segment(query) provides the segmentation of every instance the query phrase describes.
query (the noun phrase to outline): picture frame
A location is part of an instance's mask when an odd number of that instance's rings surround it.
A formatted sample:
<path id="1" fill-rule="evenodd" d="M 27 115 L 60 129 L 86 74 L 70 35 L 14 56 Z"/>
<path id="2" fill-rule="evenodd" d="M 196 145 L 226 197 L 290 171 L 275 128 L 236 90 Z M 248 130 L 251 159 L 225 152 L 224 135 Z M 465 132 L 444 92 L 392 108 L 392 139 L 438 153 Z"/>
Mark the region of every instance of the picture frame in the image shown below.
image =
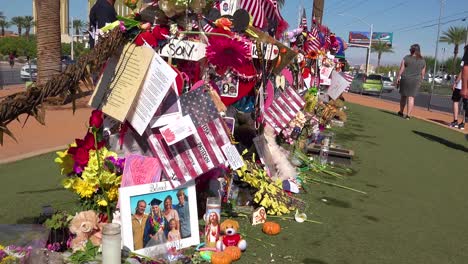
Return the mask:
<path id="1" fill-rule="evenodd" d="M 120 188 L 120 205 L 122 229 L 122 235 L 123 245 L 129 248 L 130 250 L 148 257 L 156 257 L 167 252 L 168 249 L 173 248 L 177 250 L 200 244 L 196 196 L 196 192 L 194 183 L 177 188 L 173 188 L 169 181 L 160 182 Z M 136 238 L 133 231 L 132 218 L 136 210 L 137 204 L 142 200 L 146 202 L 145 214 L 149 215 L 151 208 L 151 201 L 156 200 L 160 202 L 160 206 L 169 212 L 169 216 L 176 214 L 168 209 L 170 207 L 177 212 L 177 216 L 167 220 L 163 212 L 161 212 L 161 225 L 159 225 L 159 230 L 147 243 L 143 242 L 143 248 L 135 249 Z M 173 232 L 177 231 L 175 227 L 176 218 L 179 218 L 179 234 L 183 233 L 182 228 L 185 233 L 191 235 L 180 235 L 179 239 L 174 240 Z M 184 195 L 185 203 L 188 207 L 185 212 L 179 211 L 183 208 L 179 207 L 181 191 Z M 170 206 L 167 198 L 169 195 L 172 199 L 172 203 Z M 189 216 L 182 217 L 188 210 Z M 150 221 L 149 216 L 146 225 Z M 189 228 L 187 233 L 187 223 Z M 185 224 L 182 222 L 184 217 Z M 181 212 L 180 217 L 178 212 Z"/>

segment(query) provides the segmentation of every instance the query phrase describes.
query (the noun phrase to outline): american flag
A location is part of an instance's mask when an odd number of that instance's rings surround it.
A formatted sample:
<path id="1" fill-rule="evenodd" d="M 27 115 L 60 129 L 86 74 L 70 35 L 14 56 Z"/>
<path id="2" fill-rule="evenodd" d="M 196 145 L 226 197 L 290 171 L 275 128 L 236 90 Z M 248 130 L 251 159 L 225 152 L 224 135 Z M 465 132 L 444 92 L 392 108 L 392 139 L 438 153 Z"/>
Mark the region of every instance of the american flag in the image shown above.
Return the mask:
<path id="1" fill-rule="evenodd" d="M 180 101 L 183 115 L 190 115 L 191 118 L 196 128 L 196 133 L 170 146 L 168 146 L 160 134 L 151 132 L 148 138 L 152 150 L 161 163 L 164 170 L 174 188 L 226 162 L 226 159 L 221 147 L 230 143 L 229 133 L 210 96 L 202 87 L 193 91 L 184 94 L 180 97 Z"/>
<path id="2" fill-rule="evenodd" d="M 307 37 L 307 39 L 304 46 L 304 49 L 306 53 L 309 53 L 313 51 L 317 52 L 320 49 L 321 45 L 319 38 L 319 32 L 316 26 L 313 26 L 310 32 L 308 32 Z"/>
<path id="3" fill-rule="evenodd" d="M 277 0 L 240 0 L 240 4 L 239 7 L 245 10 L 252 16 L 253 22 L 253 26 L 261 29 L 265 28 L 269 20 L 277 20 L 279 25 L 284 20 L 280 13 L 278 9 Z"/>
<path id="4" fill-rule="evenodd" d="M 274 100 L 270 107 L 266 110 L 264 115 L 266 123 L 273 127 L 276 133 L 279 134 L 283 129 L 287 127 L 290 122 L 303 107 L 305 104 L 305 102 L 295 90 L 290 87 L 288 87 L 279 97 Z"/>

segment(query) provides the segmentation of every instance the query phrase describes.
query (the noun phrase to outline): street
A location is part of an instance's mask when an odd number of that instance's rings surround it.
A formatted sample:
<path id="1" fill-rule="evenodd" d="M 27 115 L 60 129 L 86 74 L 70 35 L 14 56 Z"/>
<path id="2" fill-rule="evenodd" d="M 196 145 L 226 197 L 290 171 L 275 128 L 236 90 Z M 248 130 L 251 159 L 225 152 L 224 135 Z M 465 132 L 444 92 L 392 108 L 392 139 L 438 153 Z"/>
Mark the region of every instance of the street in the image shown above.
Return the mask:
<path id="1" fill-rule="evenodd" d="M 12 69 L 8 63 L 9 62 L 0 62 L 0 89 L 3 89 L 3 86 L 25 83 L 21 80 L 20 76 L 20 72 L 21 68 L 24 64 L 16 63 L 15 64 L 13 68 Z"/>
<path id="2" fill-rule="evenodd" d="M 433 95 L 431 100 L 431 104 L 430 109 L 439 111 L 448 112 L 452 112 L 452 101 L 450 96 Z M 421 107 L 427 108 L 430 96 L 429 94 L 425 93 L 419 93 L 415 100 L 415 105 Z M 382 99 L 396 102 L 400 102 L 400 95 L 397 90 L 390 93 L 383 93 L 381 96 Z"/>

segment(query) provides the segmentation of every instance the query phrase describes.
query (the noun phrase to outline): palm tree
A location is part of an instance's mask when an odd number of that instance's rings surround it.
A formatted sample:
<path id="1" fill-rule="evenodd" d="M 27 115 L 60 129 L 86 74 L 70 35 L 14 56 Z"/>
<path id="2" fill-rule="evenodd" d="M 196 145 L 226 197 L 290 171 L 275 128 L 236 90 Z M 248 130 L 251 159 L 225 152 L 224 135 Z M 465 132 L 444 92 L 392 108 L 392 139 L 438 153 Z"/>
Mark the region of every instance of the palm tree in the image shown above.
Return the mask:
<path id="1" fill-rule="evenodd" d="M 18 35 L 21 36 L 22 32 L 23 24 L 24 26 L 24 21 L 23 17 L 19 16 L 14 16 L 16 17 L 12 17 L 11 22 L 11 24 L 16 26 L 18 30 Z"/>
<path id="2" fill-rule="evenodd" d="M 31 16 L 24 16 L 23 19 L 23 26 L 25 29 L 25 33 L 26 39 L 29 39 L 29 36 L 31 28 L 32 27 L 34 26 L 35 22 L 34 23 L 34 18 Z"/>
<path id="3" fill-rule="evenodd" d="M 1 37 L 2 36 L 6 35 L 5 34 L 5 28 L 8 28 L 10 25 L 10 23 L 4 19 L 0 19 Z"/>
<path id="4" fill-rule="evenodd" d="M 441 37 L 440 37 L 439 41 L 454 45 L 454 49 L 453 53 L 454 55 L 453 59 L 453 63 L 454 69 L 456 66 L 456 60 L 458 53 L 459 49 L 459 45 L 463 43 L 466 39 L 467 29 L 463 27 L 457 27 L 451 26 L 447 31 L 443 32 Z"/>
<path id="5" fill-rule="evenodd" d="M 380 65 L 381 57 L 383 53 L 392 53 L 394 52 L 392 48 L 388 43 L 380 41 L 376 42 L 373 42 L 371 51 L 378 54 L 377 68 L 376 71 L 379 69 Z"/>
<path id="6" fill-rule="evenodd" d="M 84 27 L 85 29 L 85 24 L 82 20 L 76 19 L 71 23 L 73 23 L 73 27 L 75 30 L 75 35 L 80 35 L 81 32 Z"/>
<path id="7" fill-rule="evenodd" d="M 37 0 L 35 1 L 37 13 L 37 51 L 38 63 L 37 68 L 38 70 L 37 83 L 45 83 L 53 76 L 61 72 L 61 63 L 60 59 L 61 55 L 61 44 L 60 27 L 56 25 L 60 25 L 60 1 L 54 0 Z"/>
<path id="8" fill-rule="evenodd" d="M 5 20 L 6 16 L 4 15 L 2 11 L 0 11 L 0 20 Z"/>

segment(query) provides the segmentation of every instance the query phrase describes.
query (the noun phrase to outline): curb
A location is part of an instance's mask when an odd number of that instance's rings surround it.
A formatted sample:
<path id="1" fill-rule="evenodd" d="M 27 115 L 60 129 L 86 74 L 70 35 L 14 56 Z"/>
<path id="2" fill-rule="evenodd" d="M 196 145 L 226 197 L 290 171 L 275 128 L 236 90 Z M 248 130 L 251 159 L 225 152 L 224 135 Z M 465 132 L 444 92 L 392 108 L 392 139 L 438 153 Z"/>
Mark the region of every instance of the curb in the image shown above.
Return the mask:
<path id="1" fill-rule="evenodd" d="M 30 158 L 44 154 L 45 154 L 56 151 L 63 150 L 68 148 L 68 145 L 61 145 L 63 146 L 59 146 L 48 148 L 43 149 L 27 153 L 15 156 L 0 160 L 0 165 L 11 163 L 29 158 Z"/>

